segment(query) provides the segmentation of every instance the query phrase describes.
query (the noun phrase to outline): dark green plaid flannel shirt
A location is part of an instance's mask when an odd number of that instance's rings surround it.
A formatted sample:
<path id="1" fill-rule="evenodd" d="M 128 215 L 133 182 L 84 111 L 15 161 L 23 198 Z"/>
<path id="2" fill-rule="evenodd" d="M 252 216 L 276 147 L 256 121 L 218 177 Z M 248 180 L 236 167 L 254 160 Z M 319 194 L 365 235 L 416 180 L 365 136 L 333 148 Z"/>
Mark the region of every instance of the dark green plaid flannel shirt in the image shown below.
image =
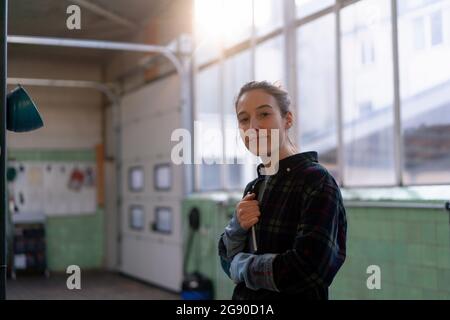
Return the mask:
<path id="1" fill-rule="evenodd" d="M 258 165 L 258 178 L 248 184 L 243 193 L 255 192 L 263 179 L 267 179 L 264 193 L 259 204 L 261 214 L 259 222 L 255 226 L 258 252 L 254 252 L 251 243 L 251 231 L 246 231 L 240 227 L 235 215 L 219 239 L 219 255 L 224 270 L 236 284 L 232 299 L 276 299 L 283 298 L 328 299 L 328 288 L 346 258 L 346 234 L 347 226 L 345 209 L 339 187 L 329 172 L 318 163 L 316 151 L 297 154 L 280 160 L 277 173 L 271 176 L 263 176 L 260 172 L 264 165 Z"/>

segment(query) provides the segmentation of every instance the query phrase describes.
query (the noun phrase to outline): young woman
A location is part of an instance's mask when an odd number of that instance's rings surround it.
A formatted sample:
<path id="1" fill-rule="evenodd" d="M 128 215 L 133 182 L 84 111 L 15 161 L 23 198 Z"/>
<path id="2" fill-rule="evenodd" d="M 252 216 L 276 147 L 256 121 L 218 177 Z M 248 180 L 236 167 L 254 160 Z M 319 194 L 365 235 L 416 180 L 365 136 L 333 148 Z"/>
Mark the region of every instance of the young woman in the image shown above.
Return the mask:
<path id="1" fill-rule="evenodd" d="M 308 299 L 328 299 L 328 288 L 346 258 L 346 214 L 339 188 L 334 179 L 326 169 L 318 163 L 318 156 L 316 152 L 298 153 L 288 136 L 288 130 L 292 127 L 294 119 L 290 107 L 290 100 L 287 92 L 278 87 L 267 82 L 257 82 L 253 81 L 243 86 L 238 94 L 235 105 L 240 133 L 252 130 L 257 133 L 268 131 L 262 139 L 258 133 L 257 143 L 267 141 L 266 148 L 251 148 L 251 139 L 243 135 L 244 143 L 250 151 L 261 158 L 262 162 L 257 168 L 258 177 L 246 186 L 243 199 L 237 204 L 235 214 L 225 229 L 219 240 L 219 254 L 223 269 L 236 284 L 232 299 L 238 300 L 291 298 Z M 275 166 L 276 173 L 267 174 L 268 168 Z M 278 135 L 271 136 L 272 129 L 278 129 Z M 276 151 L 279 158 L 273 156 Z"/>

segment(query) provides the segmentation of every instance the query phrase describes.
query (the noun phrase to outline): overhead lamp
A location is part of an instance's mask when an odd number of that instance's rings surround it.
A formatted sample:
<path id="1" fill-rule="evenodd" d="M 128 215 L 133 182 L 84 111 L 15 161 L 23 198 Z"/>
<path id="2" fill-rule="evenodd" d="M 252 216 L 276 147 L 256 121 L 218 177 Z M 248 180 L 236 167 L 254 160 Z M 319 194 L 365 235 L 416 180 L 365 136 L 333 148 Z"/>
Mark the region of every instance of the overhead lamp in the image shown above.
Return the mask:
<path id="1" fill-rule="evenodd" d="M 7 130 L 15 132 L 28 132 L 43 127 L 43 122 L 39 112 L 35 104 L 24 88 L 20 85 L 8 94 L 7 95 L 6 124 Z"/>

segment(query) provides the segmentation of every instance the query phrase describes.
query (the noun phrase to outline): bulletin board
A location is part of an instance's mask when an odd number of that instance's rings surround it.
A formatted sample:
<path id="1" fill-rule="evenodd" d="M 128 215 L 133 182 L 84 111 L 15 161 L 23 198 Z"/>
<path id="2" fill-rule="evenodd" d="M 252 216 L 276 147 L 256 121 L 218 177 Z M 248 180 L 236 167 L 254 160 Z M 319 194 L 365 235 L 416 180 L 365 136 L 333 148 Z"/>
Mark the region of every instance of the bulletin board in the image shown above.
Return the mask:
<path id="1" fill-rule="evenodd" d="M 14 214 L 37 215 L 53 216 L 66 215 L 88 214 L 96 212 L 97 205 L 96 200 L 96 162 L 71 162 L 57 161 L 53 162 L 49 161 L 44 162 L 28 161 L 10 161 L 7 167 L 15 169 L 15 179 L 9 185 L 10 199 L 13 198 L 14 208 Z"/>

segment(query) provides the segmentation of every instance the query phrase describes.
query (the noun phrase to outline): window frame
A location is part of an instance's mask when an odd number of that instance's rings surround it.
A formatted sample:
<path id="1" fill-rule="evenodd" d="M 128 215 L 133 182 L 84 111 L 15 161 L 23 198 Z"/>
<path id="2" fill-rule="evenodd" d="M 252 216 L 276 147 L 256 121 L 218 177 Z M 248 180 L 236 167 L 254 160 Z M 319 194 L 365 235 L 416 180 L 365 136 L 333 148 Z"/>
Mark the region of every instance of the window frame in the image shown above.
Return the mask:
<path id="1" fill-rule="evenodd" d="M 296 7 L 295 0 L 285 0 L 283 6 L 283 17 L 282 26 L 262 36 L 257 36 L 255 28 L 255 21 L 253 21 L 251 37 L 229 48 L 222 48 L 221 54 L 219 58 L 194 68 L 194 76 L 202 69 L 213 64 L 219 64 L 221 75 L 221 95 L 224 91 L 224 73 L 223 68 L 225 60 L 233 55 L 245 50 L 251 50 L 251 70 L 252 78 L 255 78 L 255 51 L 258 44 L 282 35 L 284 44 L 284 68 L 286 87 L 290 93 L 293 103 L 296 107 L 296 113 L 301 113 L 301 106 L 297 107 L 297 67 L 295 62 L 297 53 L 296 36 L 297 29 L 304 25 L 331 13 L 335 15 L 336 74 L 337 124 L 336 130 L 337 138 L 337 164 L 339 176 L 336 180 L 341 187 L 346 187 L 344 170 L 343 128 L 342 75 L 341 46 L 341 10 L 364 0 L 335 0 L 333 4 L 319 10 L 305 17 L 298 17 Z M 380 188 L 387 187 L 404 186 L 403 174 L 404 170 L 403 138 L 401 112 L 400 78 L 398 14 L 399 10 L 399 0 L 390 0 L 391 19 L 393 70 L 393 108 L 394 138 L 392 142 L 394 146 L 394 159 L 395 184 L 377 185 L 376 187 Z M 225 183 L 223 175 L 227 174 L 224 167 L 221 171 L 221 190 L 232 190 Z M 297 121 L 293 128 L 294 132 L 294 142 L 299 146 L 298 126 Z M 195 191 L 202 191 L 198 180 L 199 174 L 195 173 Z M 446 35 L 444 27 L 446 23 L 443 15 L 441 23 L 443 25 L 442 42 L 446 42 Z M 425 21 L 425 32 L 431 32 L 431 21 Z M 375 188 L 370 185 L 361 185 L 353 188 Z M 223 100 L 221 97 L 221 113 L 224 114 Z M 431 14 L 427 14 L 425 20 L 431 20 Z M 432 185 L 449 185 L 450 183 L 437 183 Z M 431 34 L 428 41 L 431 45 Z M 199 171 L 199 165 L 194 169 Z M 406 184 L 410 186 L 415 186 L 415 184 Z M 193 116 L 196 120 L 196 112 Z M 426 35 L 426 45 L 428 40 Z M 376 60 L 376 51 L 374 55 Z M 416 184 L 420 186 L 424 184 Z"/>

